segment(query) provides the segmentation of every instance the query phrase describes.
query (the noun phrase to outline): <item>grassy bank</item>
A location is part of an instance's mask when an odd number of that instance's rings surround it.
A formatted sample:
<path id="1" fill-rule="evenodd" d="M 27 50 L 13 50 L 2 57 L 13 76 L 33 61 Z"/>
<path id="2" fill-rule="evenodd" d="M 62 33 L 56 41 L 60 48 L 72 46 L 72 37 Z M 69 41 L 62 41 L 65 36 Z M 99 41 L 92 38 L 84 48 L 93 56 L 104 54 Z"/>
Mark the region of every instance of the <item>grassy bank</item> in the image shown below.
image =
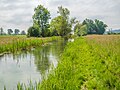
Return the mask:
<path id="1" fill-rule="evenodd" d="M 54 41 L 59 39 L 61 37 L 55 37 L 41 38 L 28 38 L 25 36 L 1 36 L 0 39 L 0 55 L 4 55 L 2 54 L 10 52 L 14 53 L 21 50 L 27 50 L 31 48 L 31 47 L 40 46 L 48 42 Z"/>
<path id="2" fill-rule="evenodd" d="M 69 43 L 66 48 L 62 56 L 62 58 L 55 72 L 50 75 L 47 80 L 44 81 L 36 87 L 39 90 L 81 90 L 79 89 L 86 90 L 96 89 L 99 90 L 119 90 L 120 88 L 120 67 L 119 69 L 120 61 L 120 36 L 86 36 L 88 37 L 76 39 L 74 43 Z"/>

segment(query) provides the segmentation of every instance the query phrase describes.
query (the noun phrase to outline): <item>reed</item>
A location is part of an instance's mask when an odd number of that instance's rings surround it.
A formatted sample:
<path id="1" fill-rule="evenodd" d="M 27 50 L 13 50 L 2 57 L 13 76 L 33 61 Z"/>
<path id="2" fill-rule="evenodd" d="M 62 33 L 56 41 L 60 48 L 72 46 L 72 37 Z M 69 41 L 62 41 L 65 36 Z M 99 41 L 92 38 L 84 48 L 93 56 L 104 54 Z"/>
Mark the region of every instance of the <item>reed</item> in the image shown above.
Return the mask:
<path id="1" fill-rule="evenodd" d="M 18 51 L 24 50 L 28 50 L 32 47 L 35 47 L 40 46 L 46 43 L 54 41 L 60 39 L 60 37 L 54 37 L 40 38 L 29 38 L 25 37 L 11 36 L 5 36 L 7 37 L 3 36 L 3 38 L 1 35 L 0 40 L 0 56 L 4 54 L 5 53 L 16 53 Z"/>

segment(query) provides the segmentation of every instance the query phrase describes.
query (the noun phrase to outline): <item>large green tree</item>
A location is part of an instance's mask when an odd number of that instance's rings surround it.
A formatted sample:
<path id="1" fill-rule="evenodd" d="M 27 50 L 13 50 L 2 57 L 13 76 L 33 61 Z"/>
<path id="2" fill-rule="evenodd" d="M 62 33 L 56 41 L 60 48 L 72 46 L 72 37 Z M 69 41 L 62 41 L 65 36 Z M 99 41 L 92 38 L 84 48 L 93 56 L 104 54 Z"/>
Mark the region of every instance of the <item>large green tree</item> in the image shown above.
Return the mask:
<path id="1" fill-rule="evenodd" d="M 53 19 L 52 20 L 50 25 L 51 27 L 50 26 L 51 32 L 55 32 L 56 30 L 56 33 L 54 33 L 60 36 L 64 36 L 68 34 L 70 31 L 71 33 L 70 27 L 69 29 L 68 24 L 66 20 L 61 16 L 58 16 Z"/>
<path id="2" fill-rule="evenodd" d="M 85 25 L 87 25 L 88 33 L 89 34 L 91 34 L 96 33 L 95 29 L 96 31 L 96 27 L 93 20 L 89 19 L 85 19 L 82 24 Z"/>
<path id="3" fill-rule="evenodd" d="M 27 35 L 29 37 L 39 37 L 40 35 L 39 27 L 35 26 L 30 26 L 32 27 L 29 27 Z"/>
<path id="4" fill-rule="evenodd" d="M 89 34 L 103 34 L 104 33 L 107 26 L 104 22 L 96 19 L 94 21 L 90 19 L 85 19 L 82 24 L 85 25 L 87 25 L 88 33 Z"/>
<path id="5" fill-rule="evenodd" d="M 72 27 L 75 22 L 76 19 L 74 18 L 71 19 L 69 18 L 70 12 L 67 8 L 63 8 L 61 5 L 59 8 L 58 6 L 58 11 L 57 11 L 60 15 L 56 17 L 51 20 L 50 29 L 52 33 L 53 34 L 63 36 L 63 37 L 68 35 L 68 33 L 69 35 L 72 30 Z"/>
<path id="6" fill-rule="evenodd" d="M 48 33 L 49 24 L 50 14 L 51 13 L 47 10 L 48 9 L 41 5 L 39 5 L 34 9 L 35 13 L 33 16 L 33 26 L 37 24 L 38 25 L 40 29 L 39 28 L 41 36 L 46 37 Z"/>
<path id="7" fill-rule="evenodd" d="M 96 32 L 99 34 L 103 34 L 104 33 L 107 26 L 108 25 L 104 24 L 105 23 L 99 20 L 95 19 Z"/>

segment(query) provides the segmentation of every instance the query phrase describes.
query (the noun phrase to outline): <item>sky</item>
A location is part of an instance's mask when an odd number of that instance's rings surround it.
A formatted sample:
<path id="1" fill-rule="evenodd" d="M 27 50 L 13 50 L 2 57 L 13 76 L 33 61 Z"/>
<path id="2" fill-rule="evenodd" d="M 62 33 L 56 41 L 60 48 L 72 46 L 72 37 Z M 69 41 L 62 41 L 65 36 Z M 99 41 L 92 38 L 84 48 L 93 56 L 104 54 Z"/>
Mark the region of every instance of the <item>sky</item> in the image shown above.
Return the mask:
<path id="1" fill-rule="evenodd" d="M 83 20 L 87 18 L 92 19 L 97 19 L 101 20 L 108 25 L 108 28 L 119 29 L 120 29 L 120 0 L 0 0 L 0 27 L 3 27 L 4 30 L 6 30 L 10 28 L 13 29 L 18 28 L 16 29 L 24 30 L 26 31 L 31 25 L 32 27 L 32 16 L 34 13 L 34 8 L 41 4 L 45 6 L 49 10 L 51 14 L 51 18 L 53 18 L 57 16 L 58 14 L 57 15 L 58 6 L 62 6 L 69 9 L 71 14 L 70 15 L 71 17 L 75 17 L 82 22 Z"/>

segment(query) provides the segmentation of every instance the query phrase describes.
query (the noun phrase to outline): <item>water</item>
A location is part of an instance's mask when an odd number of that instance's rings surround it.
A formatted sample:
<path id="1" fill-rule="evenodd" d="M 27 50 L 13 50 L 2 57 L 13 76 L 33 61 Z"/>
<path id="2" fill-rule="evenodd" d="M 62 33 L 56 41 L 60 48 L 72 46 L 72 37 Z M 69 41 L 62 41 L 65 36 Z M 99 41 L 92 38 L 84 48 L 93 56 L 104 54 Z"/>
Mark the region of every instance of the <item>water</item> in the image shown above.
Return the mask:
<path id="1" fill-rule="evenodd" d="M 52 68 L 57 66 L 58 62 L 59 59 L 62 52 L 64 48 L 64 42 L 60 41 L 62 42 L 55 42 L 48 45 L 42 46 L 38 48 L 34 49 L 34 48 L 30 51 L 22 51 L 21 53 L 13 55 L 14 54 L 5 54 L 4 56 L 0 57 L 0 90 L 3 90 L 4 86 L 6 86 L 7 90 L 16 90 L 16 87 L 19 81 L 21 83 L 26 83 L 24 84 L 28 85 L 31 79 L 32 83 L 39 82 L 39 81 L 41 82 L 43 77 L 48 75 L 50 71 Z"/>

